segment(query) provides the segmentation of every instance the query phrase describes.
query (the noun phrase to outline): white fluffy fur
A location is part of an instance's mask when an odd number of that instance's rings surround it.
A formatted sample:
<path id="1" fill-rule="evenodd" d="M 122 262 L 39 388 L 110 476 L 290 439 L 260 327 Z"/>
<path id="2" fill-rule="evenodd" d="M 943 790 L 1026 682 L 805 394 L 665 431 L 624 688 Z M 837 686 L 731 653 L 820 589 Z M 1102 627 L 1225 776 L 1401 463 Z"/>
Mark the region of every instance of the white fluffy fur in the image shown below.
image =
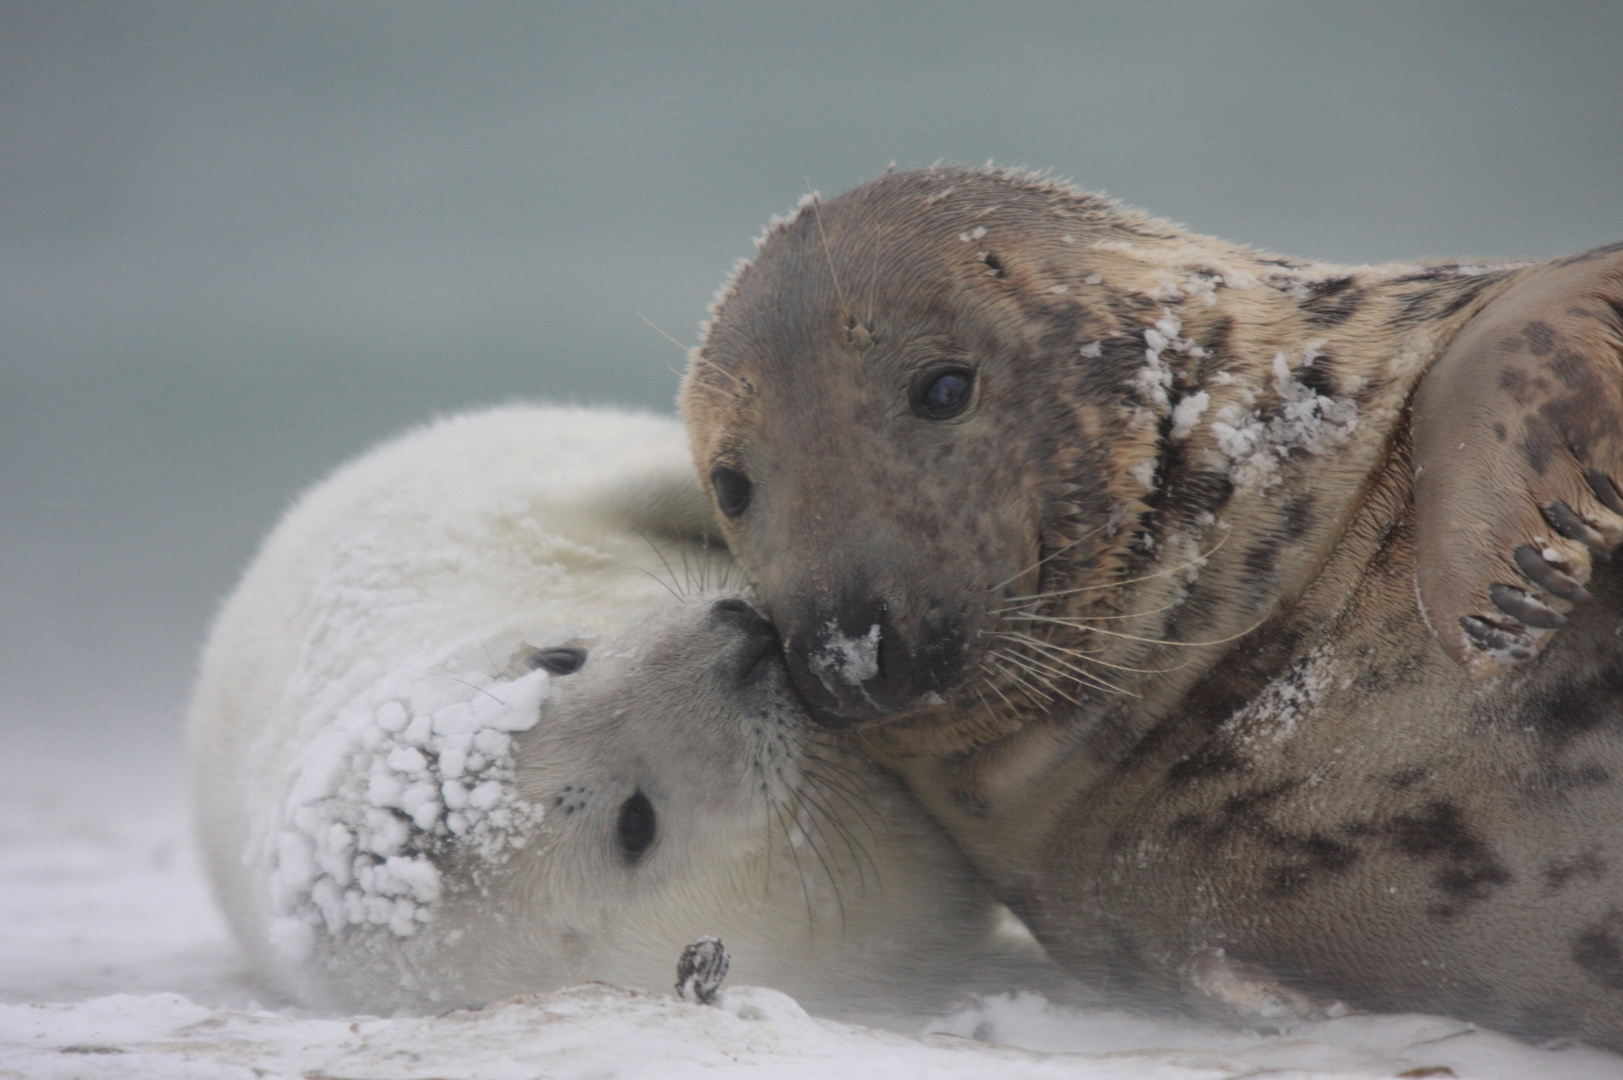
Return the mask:
<path id="1" fill-rule="evenodd" d="M 939 1006 L 972 982 L 986 988 L 1029 973 L 992 939 L 991 906 L 953 849 L 890 779 L 815 738 L 777 672 L 742 689 L 728 673 L 737 635 L 712 616 L 713 593 L 678 603 L 667 586 L 725 567 L 725 551 L 699 541 L 712 528 L 676 421 L 615 411 L 513 407 L 439 421 L 374 450 L 305 494 L 272 534 L 219 616 L 206 649 L 190 715 L 198 817 L 216 891 L 239 937 L 265 971 L 306 1004 L 353 1009 L 435 1008 L 594 980 L 668 989 L 681 947 L 707 934 L 721 935 L 733 953 L 733 981 L 770 984 L 837 1015 L 909 1014 Z M 660 838 L 639 864 L 616 857 L 615 826 L 621 806 L 639 790 L 656 806 Z M 551 678 L 524 662 L 537 648 L 567 643 L 591 648 L 581 672 Z"/>

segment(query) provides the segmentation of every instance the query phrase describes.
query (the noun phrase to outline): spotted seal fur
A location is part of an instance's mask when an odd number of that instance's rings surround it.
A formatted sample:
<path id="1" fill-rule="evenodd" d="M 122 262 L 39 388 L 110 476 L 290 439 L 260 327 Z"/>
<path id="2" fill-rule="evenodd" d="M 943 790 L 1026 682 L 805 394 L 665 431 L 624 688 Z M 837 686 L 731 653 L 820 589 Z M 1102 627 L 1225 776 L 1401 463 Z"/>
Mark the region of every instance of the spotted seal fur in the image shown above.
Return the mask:
<path id="1" fill-rule="evenodd" d="M 603 410 L 516 407 L 444 420 L 373 451 L 302 497 L 266 543 L 214 626 L 191 711 L 198 812 L 211 877 L 238 936 L 263 970 L 302 1003 L 343 1010 L 434 1010 L 595 980 L 668 992 L 682 948 L 712 933 L 728 943 L 735 981 L 782 988 L 816 1011 L 868 1021 L 926 1015 L 970 989 L 1002 989 L 1043 978 L 1048 964 L 993 934 L 994 905 L 959 853 L 895 782 L 810 728 L 790 691 L 773 630 L 739 594 L 700 587 L 724 574 L 726 561 L 674 420 Z M 686 567 L 692 590 L 674 599 L 671 567 Z"/>
<path id="2" fill-rule="evenodd" d="M 1189 959 L 1216 950 L 1300 987 L 1374 1009 L 1448 1012 L 1526 1034 L 1574 1034 L 1623 1047 L 1623 574 L 1604 561 L 1623 534 L 1619 408 L 1623 401 L 1623 247 L 1550 262 L 1428 261 L 1351 268 L 1274 256 L 1203 236 L 1041 176 L 999 169 L 936 168 L 887 174 L 825 203 L 813 197 L 767 231 L 754 258 L 724 286 L 683 388 L 694 461 L 722 515 L 725 535 L 784 639 L 794 683 L 816 718 L 898 771 L 1062 962 L 1121 996 L 1161 1005 L 1181 998 Z"/>

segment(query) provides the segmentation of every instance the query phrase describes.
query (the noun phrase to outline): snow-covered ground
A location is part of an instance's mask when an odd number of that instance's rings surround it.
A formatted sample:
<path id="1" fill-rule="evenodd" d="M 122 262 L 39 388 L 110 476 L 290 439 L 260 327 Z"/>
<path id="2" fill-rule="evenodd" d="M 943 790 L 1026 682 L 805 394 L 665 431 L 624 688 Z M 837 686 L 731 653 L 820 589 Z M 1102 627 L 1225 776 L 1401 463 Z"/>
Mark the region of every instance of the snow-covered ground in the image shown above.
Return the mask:
<path id="1" fill-rule="evenodd" d="M 256 985 L 211 904 L 191 840 L 174 754 L 127 736 L 93 754 L 54 755 L 49 741 L 0 735 L 0 1078 L 330 1078 L 334 1080 L 732 1076 L 879 1078 L 1174 1077 L 1440 1076 L 1582 1080 L 1623 1077 L 1623 1057 L 1580 1046 L 1541 1050 L 1452 1020 L 1418 1016 L 1341 1018 L 1271 1035 L 1054 1007 L 1034 995 L 979 1002 L 938 1020 L 916 1038 L 814 1019 L 783 994 L 760 988 L 731 987 L 717 1008 L 679 1002 L 669 996 L 593 985 L 430 1018 L 329 1018 L 301 1014 Z"/>

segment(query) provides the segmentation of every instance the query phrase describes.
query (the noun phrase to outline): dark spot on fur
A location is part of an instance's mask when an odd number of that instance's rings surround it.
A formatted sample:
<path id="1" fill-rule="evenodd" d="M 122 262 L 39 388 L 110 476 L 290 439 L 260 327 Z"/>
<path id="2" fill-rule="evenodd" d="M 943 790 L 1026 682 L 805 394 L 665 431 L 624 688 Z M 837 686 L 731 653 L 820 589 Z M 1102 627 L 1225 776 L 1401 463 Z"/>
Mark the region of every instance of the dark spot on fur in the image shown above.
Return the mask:
<path id="1" fill-rule="evenodd" d="M 1581 460 L 1589 458 L 1593 444 L 1610 439 L 1623 421 L 1618 405 L 1606 387 L 1588 369 L 1588 365 L 1580 359 L 1577 364 L 1583 368 L 1578 387 L 1567 394 L 1549 399 L 1538 409 L 1538 421 L 1551 429 L 1549 439 L 1566 449 Z"/>
<path id="2" fill-rule="evenodd" d="M 1548 366 L 1568 389 L 1587 392 L 1594 392 L 1603 389 L 1596 382 L 1590 369 L 1590 362 L 1588 358 L 1571 350 L 1563 349 Z"/>
<path id="3" fill-rule="evenodd" d="M 1623 241 L 1599 247 L 1565 257 L 1554 264 L 1558 268 L 1596 260 L 1607 255 L 1623 251 Z"/>
<path id="4" fill-rule="evenodd" d="M 1391 690 L 1391 682 L 1384 667 L 1366 662 L 1359 667 L 1353 681 L 1354 687 L 1362 694 L 1383 694 Z"/>
<path id="5" fill-rule="evenodd" d="M 1224 506 L 1232 496 L 1234 488 L 1231 481 L 1226 474 L 1204 469 L 1198 470 L 1191 469 L 1183 472 L 1172 487 L 1173 495 L 1172 501 L 1186 520 L 1198 520 L 1203 514 L 1212 513 Z"/>
<path id="6" fill-rule="evenodd" d="M 1583 931 L 1575 938 L 1571 955 L 1575 963 L 1608 988 L 1615 990 L 1623 990 L 1623 951 L 1610 927 L 1605 924 L 1599 924 Z M 1616 913 L 1609 922 L 1617 922 Z"/>
<path id="7" fill-rule="evenodd" d="M 1430 770 L 1423 766 L 1413 766 L 1388 775 L 1384 778 L 1385 782 L 1397 790 L 1405 790 L 1428 778 L 1430 774 Z"/>
<path id="8" fill-rule="evenodd" d="M 1317 520 L 1315 512 L 1316 497 L 1312 491 L 1306 491 L 1295 495 L 1289 500 L 1284 509 L 1284 522 L 1280 532 L 1287 540 L 1298 540 L 1305 536 Z"/>
<path id="9" fill-rule="evenodd" d="M 1189 725 L 1187 730 L 1216 731 L 1223 722 L 1248 705 L 1267 684 L 1276 678 L 1296 653 L 1302 641 L 1302 632 L 1289 624 L 1270 622 L 1237 643 L 1225 659 L 1197 684 L 1185 698 L 1188 706 L 1174 722 L 1180 726 Z"/>
<path id="10" fill-rule="evenodd" d="M 1337 874 L 1347 871 L 1357 860 L 1358 852 L 1350 846 L 1315 832 L 1296 841 L 1294 845 L 1298 852 L 1305 857 L 1304 861 L 1277 867 L 1273 874 L 1275 891 L 1281 895 L 1295 895 L 1316 876 L 1324 873 Z"/>
<path id="11" fill-rule="evenodd" d="M 1530 350 L 1535 356 L 1545 356 L 1550 352 L 1558 333 L 1546 322 L 1542 320 L 1534 320 L 1524 327 L 1522 334 L 1527 343 Z"/>
<path id="12" fill-rule="evenodd" d="M 1491 426 L 1494 432 L 1497 440 L 1501 443 L 1507 441 L 1508 436 L 1508 432 L 1505 425 L 1501 422 L 1496 422 Z"/>
<path id="13" fill-rule="evenodd" d="M 1321 352 L 1297 376 L 1299 381 L 1319 395 L 1332 398 L 1340 395 L 1339 384 L 1336 375 L 1336 361 L 1332 355 Z"/>
<path id="14" fill-rule="evenodd" d="M 1270 579 L 1276 569 L 1276 559 L 1279 549 L 1283 542 L 1283 537 L 1277 534 L 1270 534 L 1248 549 L 1244 557 L 1243 563 L 1251 579 Z"/>
<path id="15" fill-rule="evenodd" d="M 1623 331 L 1623 295 L 1607 295 L 1604 300 L 1612 315 L 1611 321 L 1615 329 Z"/>
<path id="16" fill-rule="evenodd" d="M 1476 300 L 1483 290 L 1504 280 L 1512 272 L 1502 271 L 1473 275 L 1461 275 L 1457 264 L 1431 268 L 1413 275 L 1395 279 L 1395 283 L 1413 283 L 1425 286 L 1401 299 L 1396 322 L 1407 325 L 1416 325 L 1455 315 Z"/>
<path id="17" fill-rule="evenodd" d="M 1557 431 L 1541 418 L 1530 418 L 1527 424 L 1522 443 L 1523 456 L 1536 473 L 1542 476 L 1545 472 L 1551 459 L 1563 449 L 1563 441 Z"/>
<path id="18" fill-rule="evenodd" d="M 1573 768 L 1565 768 L 1552 765 L 1540 771 L 1524 777 L 1521 785 L 1522 793 L 1534 802 L 1547 803 L 1561 799 L 1577 791 L 1606 786 L 1612 782 L 1609 771 L 1599 763 L 1591 761 Z"/>
<path id="19" fill-rule="evenodd" d="M 1280 801 L 1304 786 L 1305 781 L 1295 779 L 1231 794 L 1223 800 L 1216 813 L 1207 818 L 1195 813 L 1182 814 L 1168 829 L 1167 838 L 1201 846 L 1208 853 L 1213 846 L 1244 837 L 1243 844 L 1256 844 L 1287 857 L 1266 873 L 1273 896 L 1294 897 L 1322 875 L 1343 873 L 1355 864 L 1360 854 L 1353 845 L 1321 832 L 1300 833 L 1289 830 L 1291 807 L 1279 807 Z"/>
<path id="20" fill-rule="evenodd" d="M 977 789 L 961 785 L 952 787 L 951 796 L 954 805 L 967 814 L 976 817 L 984 817 L 990 809 L 990 805 L 984 794 Z"/>
<path id="21" fill-rule="evenodd" d="M 1167 779 L 1170 783 L 1183 784 L 1195 780 L 1235 774 L 1245 770 L 1246 764 L 1231 748 L 1217 740 L 1212 740 L 1193 753 L 1177 761 L 1167 772 Z"/>
<path id="22" fill-rule="evenodd" d="M 1594 848 L 1568 859 L 1553 860 L 1547 864 L 1544 873 L 1546 892 L 1552 894 L 1558 893 L 1574 880 L 1585 880 L 1597 883 L 1602 880 L 1608 867 Z"/>
<path id="23" fill-rule="evenodd" d="M 1365 294 L 1355 287 L 1354 279 L 1350 277 L 1340 277 L 1312 284 L 1308 287 L 1309 297 L 1301 303 L 1301 308 L 1307 315 L 1309 322 L 1321 327 L 1334 327 L 1346 321 L 1360 308 Z"/>
<path id="24" fill-rule="evenodd" d="M 1439 867 L 1433 880 L 1435 885 L 1450 900 L 1432 908 L 1431 913 L 1442 918 L 1457 915 L 1463 903 L 1488 899 L 1494 891 L 1511 881 L 1511 876 L 1486 844 L 1469 830 L 1459 807 L 1451 802 L 1438 800 L 1429 803 L 1417 812 L 1393 817 L 1389 829 L 1395 847 L 1402 853 L 1421 860 L 1446 864 Z"/>
<path id="25" fill-rule="evenodd" d="M 1232 316 L 1225 315 L 1215 318 L 1196 343 L 1206 352 L 1199 359 L 1195 371 L 1195 381 L 1203 387 L 1231 358 L 1231 339 L 1234 323 Z"/>
<path id="26" fill-rule="evenodd" d="M 1501 371 L 1499 378 L 1499 387 L 1506 392 L 1519 404 L 1526 404 L 1528 400 L 1528 379 L 1526 373 L 1519 368 L 1507 367 Z"/>
<path id="27" fill-rule="evenodd" d="M 992 277 L 1001 279 L 1006 276 L 1006 270 L 1001 260 L 991 252 L 983 252 L 981 258 L 984 264 L 989 268 Z"/>
<path id="28" fill-rule="evenodd" d="M 1534 722 L 1542 734 L 1558 747 L 1587 733 L 1603 727 L 1617 728 L 1623 720 L 1623 666 L 1614 666 L 1581 683 L 1568 679 L 1556 680 L 1543 699 L 1530 702 L 1521 713 L 1524 720 Z"/>
<path id="29" fill-rule="evenodd" d="M 1263 533 L 1261 537 L 1247 549 L 1242 559 L 1246 572 L 1245 587 L 1248 595 L 1259 600 L 1263 599 L 1274 586 L 1277 573 L 1280 552 L 1305 536 L 1316 522 L 1314 493 L 1303 492 L 1291 497 L 1284 507 L 1279 524 Z"/>
<path id="30" fill-rule="evenodd" d="M 1099 357 L 1084 360 L 1079 388 L 1084 396 L 1098 400 L 1113 400 L 1119 398 L 1123 387 L 1130 384 L 1144 364 L 1144 346 L 1139 338 L 1118 335 L 1101 340 L 1101 352 Z"/>

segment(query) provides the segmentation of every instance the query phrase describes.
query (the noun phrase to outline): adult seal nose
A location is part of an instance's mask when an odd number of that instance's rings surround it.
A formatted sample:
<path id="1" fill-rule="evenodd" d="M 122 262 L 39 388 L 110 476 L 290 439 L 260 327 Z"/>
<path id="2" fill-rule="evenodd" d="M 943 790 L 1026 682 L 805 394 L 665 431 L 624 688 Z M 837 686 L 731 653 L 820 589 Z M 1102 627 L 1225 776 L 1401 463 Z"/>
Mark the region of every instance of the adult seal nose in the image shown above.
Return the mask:
<path id="1" fill-rule="evenodd" d="M 925 625 L 918 645 L 911 643 L 892 617 L 886 602 L 873 598 L 855 598 L 831 612 L 815 611 L 792 624 L 785 648 L 791 679 L 814 721 L 829 729 L 845 729 L 882 718 L 918 705 L 924 696 L 946 690 L 956 681 L 961 662 L 963 633 L 944 625 Z"/>

